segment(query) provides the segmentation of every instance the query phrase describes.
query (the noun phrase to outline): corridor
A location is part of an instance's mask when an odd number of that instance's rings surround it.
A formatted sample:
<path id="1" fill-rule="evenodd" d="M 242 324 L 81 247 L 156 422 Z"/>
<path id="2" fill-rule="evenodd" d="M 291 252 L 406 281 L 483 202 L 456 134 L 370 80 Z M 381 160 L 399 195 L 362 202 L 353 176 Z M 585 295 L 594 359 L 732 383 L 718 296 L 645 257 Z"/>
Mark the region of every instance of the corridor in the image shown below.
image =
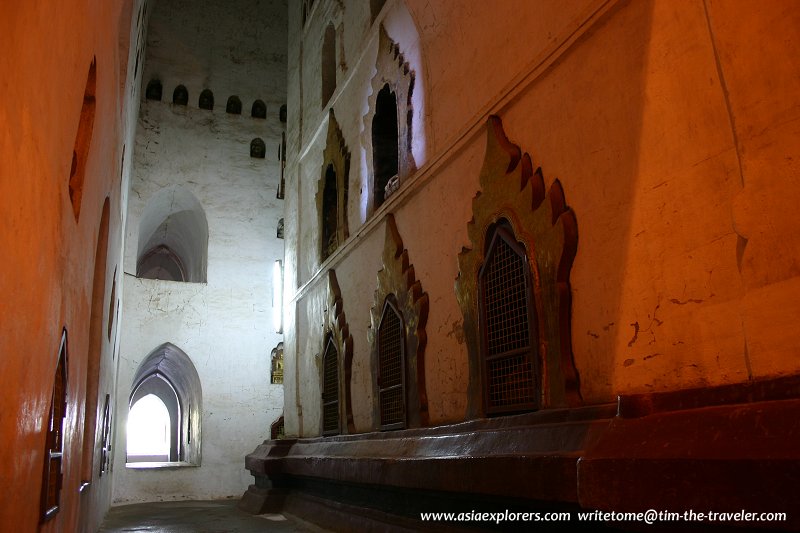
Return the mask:
<path id="1" fill-rule="evenodd" d="M 100 533 L 143 532 L 154 533 L 244 533 L 257 532 L 280 533 L 321 532 L 326 531 L 292 516 L 277 514 L 253 515 L 237 509 L 238 499 L 232 500 L 153 502 L 113 507 L 108 513 L 100 529 Z"/>

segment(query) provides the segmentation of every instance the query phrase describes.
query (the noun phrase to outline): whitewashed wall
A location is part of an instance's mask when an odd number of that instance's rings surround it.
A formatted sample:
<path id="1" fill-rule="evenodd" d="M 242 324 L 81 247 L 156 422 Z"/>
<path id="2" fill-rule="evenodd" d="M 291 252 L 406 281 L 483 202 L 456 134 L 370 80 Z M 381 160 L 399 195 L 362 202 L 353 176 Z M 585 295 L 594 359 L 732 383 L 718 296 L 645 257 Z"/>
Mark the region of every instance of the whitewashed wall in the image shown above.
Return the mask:
<path id="1" fill-rule="evenodd" d="M 156 77 L 163 82 L 162 102 L 143 101 L 139 118 L 129 199 L 125 248 L 123 314 L 118 383 L 114 503 L 241 496 L 251 479 L 244 467 L 244 456 L 259 442 L 269 437 L 269 425 L 282 414 L 283 387 L 270 384 L 270 352 L 282 339 L 272 325 L 272 272 L 274 260 L 283 259 L 283 240 L 276 238 L 277 221 L 283 216 L 283 201 L 276 197 L 280 178 L 278 151 L 283 125 L 279 120 L 279 108 L 285 101 L 286 39 L 285 2 L 185 2 L 161 0 L 153 6 L 143 84 Z M 203 397 L 201 466 L 146 470 L 125 468 L 125 427 L 131 383 L 139 364 L 152 350 L 166 342 L 172 342 L 188 355 L 199 372 Z M 209 232 L 207 284 L 136 279 L 136 255 L 141 217 L 149 200 L 170 187 L 183 187 L 196 197 L 205 211 Z M 190 91 L 188 107 L 172 105 L 172 91 L 180 83 Z M 198 96 L 205 87 L 214 91 L 214 111 L 198 109 Z M 265 141 L 266 159 L 250 158 L 250 141 L 257 136 Z M 224 105 L 231 94 L 242 99 L 243 115 L 226 114 Z M 249 111 L 256 97 L 267 104 L 267 119 L 252 119 Z"/>

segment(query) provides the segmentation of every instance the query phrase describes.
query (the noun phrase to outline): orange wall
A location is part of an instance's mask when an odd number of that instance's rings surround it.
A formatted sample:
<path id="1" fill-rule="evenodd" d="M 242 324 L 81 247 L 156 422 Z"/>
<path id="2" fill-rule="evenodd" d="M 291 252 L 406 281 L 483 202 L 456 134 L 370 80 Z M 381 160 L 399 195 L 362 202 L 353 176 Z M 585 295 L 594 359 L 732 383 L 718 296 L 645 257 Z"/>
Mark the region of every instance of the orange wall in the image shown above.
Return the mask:
<path id="1" fill-rule="evenodd" d="M 91 2 L 74 0 L 50 1 L 11 2 L 0 19 L 0 82 L 4 99 L 0 113 L 0 247 L 4 256 L 0 266 L 0 371 L 5 389 L 0 397 L 0 429 L 4 459 L 0 465 L 0 481 L 6 492 L 0 500 L 0 524 L 31 532 L 38 526 L 46 425 L 62 328 L 69 330 L 68 399 L 64 441 L 63 484 L 60 513 L 44 527 L 44 531 L 78 531 L 80 500 L 88 495 L 79 495 L 90 310 L 96 241 L 105 197 L 110 199 L 109 253 L 103 299 L 105 313 L 121 245 L 120 170 L 123 125 L 121 121 L 119 19 L 125 0 Z M 68 190 L 72 155 L 89 67 L 93 57 L 97 57 L 96 114 L 89 148 L 79 221 L 75 220 Z M 104 315 L 100 402 L 113 382 L 112 342 L 104 338 L 108 317 Z M 101 483 L 94 483 L 89 491 L 110 490 L 107 475 Z"/>
<path id="2" fill-rule="evenodd" d="M 319 434 L 319 358 L 322 350 L 327 270 L 335 269 L 353 341 L 352 395 L 357 432 L 371 428 L 374 372 L 367 329 L 383 239 L 382 214 L 392 212 L 416 273 L 430 299 L 425 366 L 431 423 L 459 422 L 465 416 L 469 373 L 461 313 L 453 289 L 461 247 L 470 245 L 467 232 L 485 148 L 485 124 L 488 113 L 500 115 L 506 134 L 542 168 L 546 187 L 558 177 L 578 223 L 578 250 L 569 278 L 572 292 L 572 349 L 586 404 L 613 402 L 617 395 L 725 385 L 800 373 L 800 329 L 794 325 L 800 310 L 800 220 L 797 216 L 800 106 L 800 10 L 796 1 L 696 0 L 479 1 L 409 0 L 388 3 L 381 18 L 373 24 L 363 4 L 348 3 L 342 16 L 345 65 L 332 104 L 350 154 L 349 240 L 320 268 L 317 199 L 327 118 L 317 99 L 324 10 L 316 9 L 303 25 L 300 6 L 290 7 L 289 122 L 287 129 L 285 380 L 287 435 Z M 377 23 L 384 24 L 417 75 L 415 93 L 425 104 L 424 160 L 372 219 L 356 203 L 368 193 L 371 173 L 364 122 L 377 53 Z M 405 5 L 420 37 L 393 28 L 409 23 L 397 14 Z"/>

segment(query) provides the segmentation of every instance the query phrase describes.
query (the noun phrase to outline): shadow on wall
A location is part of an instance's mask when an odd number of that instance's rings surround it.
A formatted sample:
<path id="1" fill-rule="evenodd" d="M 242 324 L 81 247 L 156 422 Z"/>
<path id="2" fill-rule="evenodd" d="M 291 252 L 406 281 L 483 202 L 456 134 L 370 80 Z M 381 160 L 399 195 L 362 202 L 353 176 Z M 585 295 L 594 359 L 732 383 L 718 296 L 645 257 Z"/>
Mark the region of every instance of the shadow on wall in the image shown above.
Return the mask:
<path id="1" fill-rule="evenodd" d="M 531 152 L 534 168 L 540 165 L 548 182 L 558 178 L 562 182 L 567 201 L 577 216 L 578 238 L 577 252 L 570 277 L 572 292 L 573 353 L 580 380 L 581 395 L 587 404 L 613 401 L 618 359 L 613 355 L 617 349 L 625 320 L 621 315 L 625 297 L 626 276 L 630 268 L 632 227 L 642 170 L 640 166 L 644 117 L 647 102 L 648 66 L 652 36 L 653 5 L 648 2 L 624 2 L 607 13 L 520 96 L 500 112 L 510 139 Z"/>

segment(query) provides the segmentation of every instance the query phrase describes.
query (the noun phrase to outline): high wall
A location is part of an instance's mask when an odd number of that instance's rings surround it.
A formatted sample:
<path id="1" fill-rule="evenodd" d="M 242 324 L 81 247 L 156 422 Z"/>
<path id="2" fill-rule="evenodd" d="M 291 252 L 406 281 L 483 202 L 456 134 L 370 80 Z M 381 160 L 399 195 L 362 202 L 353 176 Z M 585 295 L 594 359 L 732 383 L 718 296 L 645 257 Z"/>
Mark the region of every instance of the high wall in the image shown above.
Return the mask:
<path id="1" fill-rule="evenodd" d="M 240 494 L 247 486 L 247 475 L 240 462 L 253 443 L 268 437 L 270 426 L 283 412 L 283 387 L 270 384 L 270 352 L 282 339 L 273 325 L 273 263 L 283 257 L 283 241 L 277 237 L 278 222 L 283 216 L 283 202 L 278 196 L 281 170 L 278 152 L 284 128 L 278 112 L 285 101 L 286 40 L 285 1 L 185 2 L 162 0 L 154 4 L 149 30 L 128 213 L 124 269 L 125 287 L 119 378 L 115 502 L 221 498 Z M 165 468 L 126 468 L 126 423 L 135 375 L 146 357 L 166 342 L 185 352 L 198 373 L 202 403 L 198 461 L 194 466 L 172 464 Z M 175 248 L 202 248 L 198 278 L 191 282 L 146 279 L 136 270 L 153 232 L 168 234 L 186 211 L 193 210 L 192 223 L 168 243 Z M 146 88 L 152 80 L 161 81 L 161 99 L 145 99 Z M 265 142 L 266 157 L 251 157 L 251 141 L 257 137 Z M 173 91 L 182 84 L 188 92 L 188 105 L 173 104 Z M 213 110 L 199 108 L 199 98 L 204 89 L 213 91 Z M 251 106 L 257 98 L 266 103 L 266 118 L 251 117 Z M 236 95 L 242 103 L 241 115 L 226 112 L 227 98 Z"/>
<path id="2" fill-rule="evenodd" d="M 0 469 L 0 478 L 7 490 L 0 504 L 0 524 L 21 531 L 36 531 L 42 517 L 41 500 L 47 431 L 62 335 L 66 331 L 66 407 L 63 430 L 62 480 L 57 512 L 41 526 L 41 531 L 95 531 L 110 503 L 112 471 L 104 463 L 100 448 L 114 444 L 103 436 L 105 397 L 115 395 L 119 299 L 122 293 L 121 255 L 134 122 L 138 109 L 138 88 L 142 70 L 136 66 L 145 18 L 140 0 L 120 0 L 90 4 L 70 0 L 56 3 L 21 3 L 7 8 L 0 22 L 0 70 L 7 102 L 0 109 L 0 211 L 3 220 L 0 238 L 5 255 L 0 270 L 0 374 L 4 379 L 0 423 L 5 461 Z"/>
<path id="3" fill-rule="evenodd" d="M 386 215 L 393 214 L 416 275 L 429 299 L 425 377 L 431 425 L 470 419 L 469 365 L 462 314 L 454 289 L 462 247 L 472 247 L 467 234 L 486 145 L 486 119 L 498 114 L 509 139 L 531 155 L 534 169 L 541 166 L 546 189 L 558 178 L 577 221 L 577 253 L 570 273 L 572 352 L 583 404 L 611 403 L 618 394 L 667 391 L 746 382 L 799 373 L 798 332 L 792 323 L 799 310 L 800 280 L 797 269 L 798 220 L 792 213 L 800 192 L 793 180 L 798 170 L 798 57 L 800 14 L 792 2 L 697 1 L 465 2 L 388 0 L 372 23 L 369 2 L 340 3 L 318 0 L 289 6 L 289 112 L 286 211 L 286 434 L 312 437 L 321 433 L 320 367 L 328 306 L 328 271 L 334 269 L 352 342 L 352 413 L 355 433 L 373 429 L 373 368 L 368 333 L 377 273 L 382 266 Z M 400 188 L 376 210 L 373 205 L 371 120 L 380 76 L 392 76 L 381 59 L 382 25 L 414 76 L 410 150 L 416 170 L 400 171 Z M 323 261 L 320 251 L 321 205 L 329 130 L 334 118 L 350 160 L 345 234 L 336 250 Z M 326 76 L 325 33 L 330 21 L 335 29 L 335 90 L 327 104 L 319 97 Z"/>

